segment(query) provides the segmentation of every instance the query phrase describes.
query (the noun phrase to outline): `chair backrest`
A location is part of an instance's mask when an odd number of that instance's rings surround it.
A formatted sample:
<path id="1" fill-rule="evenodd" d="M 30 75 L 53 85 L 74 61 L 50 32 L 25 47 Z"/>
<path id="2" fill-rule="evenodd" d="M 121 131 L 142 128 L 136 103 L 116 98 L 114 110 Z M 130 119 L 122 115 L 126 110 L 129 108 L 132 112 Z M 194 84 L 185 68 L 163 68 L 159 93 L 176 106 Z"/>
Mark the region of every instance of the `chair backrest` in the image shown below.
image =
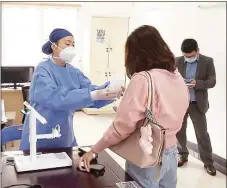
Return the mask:
<path id="1" fill-rule="evenodd" d="M 22 135 L 22 131 L 23 125 L 11 125 L 13 126 L 5 127 L 1 130 L 1 143 L 2 145 L 8 142 L 17 140 L 21 139 Z"/>

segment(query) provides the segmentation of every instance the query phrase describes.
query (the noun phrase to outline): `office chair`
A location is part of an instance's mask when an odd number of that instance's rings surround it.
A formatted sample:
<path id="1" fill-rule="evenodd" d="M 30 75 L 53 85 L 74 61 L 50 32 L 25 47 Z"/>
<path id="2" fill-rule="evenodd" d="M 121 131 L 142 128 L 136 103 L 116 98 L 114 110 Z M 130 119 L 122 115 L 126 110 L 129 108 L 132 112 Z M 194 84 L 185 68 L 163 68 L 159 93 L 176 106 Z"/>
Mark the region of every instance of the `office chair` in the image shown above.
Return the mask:
<path id="1" fill-rule="evenodd" d="M 28 99 L 29 97 L 28 96 L 29 88 L 31 87 L 27 86 L 23 86 L 22 89 L 23 101 L 25 101 L 29 102 Z M 26 107 L 24 105 L 24 109 L 20 111 L 23 113 L 22 123 L 23 125 L 25 120 L 26 114 L 28 111 Z"/>
<path id="2" fill-rule="evenodd" d="M 4 147 L 6 143 L 11 141 L 20 140 L 22 136 L 22 131 L 23 125 L 11 125 L 13 126 L 5 127 L 1 130 L 1 143 L 3 147 L 4 144 Z M 1 149 L 3 152 L 3 148 L 2 146 Z"/>

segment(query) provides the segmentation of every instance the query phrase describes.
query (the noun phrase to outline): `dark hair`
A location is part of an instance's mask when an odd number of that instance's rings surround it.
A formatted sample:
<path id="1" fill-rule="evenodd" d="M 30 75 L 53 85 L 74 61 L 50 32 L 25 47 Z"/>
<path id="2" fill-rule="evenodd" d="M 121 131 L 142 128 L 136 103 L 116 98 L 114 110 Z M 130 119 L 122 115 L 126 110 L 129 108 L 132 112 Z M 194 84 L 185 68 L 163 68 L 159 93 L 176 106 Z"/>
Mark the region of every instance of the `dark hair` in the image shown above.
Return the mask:
<path id="1" fill-rule="evenodd" d="M 192 39 L 185 39 L 182 44 L 181 47 L 181 51 L 185 53 L 190 53 L 194 51 L 196 51 L 197 53 L 198 48 L 198 44 L 196 40 Z"/>
<path id="2" fill-rule="evenodd" d="M 173 73 L 176 69 L 174 61 L 174 56 L 170 49 L 161 36 L 157 29 L 151 26 L 147 25 L 143 25 L 132 32 L 128 37 L 125 46 L 125 64 L 127 75 L 129 78 L 135 73 L 143 71 L 147 71 L 153 69 L 164 69 L 168 71 Z"/>

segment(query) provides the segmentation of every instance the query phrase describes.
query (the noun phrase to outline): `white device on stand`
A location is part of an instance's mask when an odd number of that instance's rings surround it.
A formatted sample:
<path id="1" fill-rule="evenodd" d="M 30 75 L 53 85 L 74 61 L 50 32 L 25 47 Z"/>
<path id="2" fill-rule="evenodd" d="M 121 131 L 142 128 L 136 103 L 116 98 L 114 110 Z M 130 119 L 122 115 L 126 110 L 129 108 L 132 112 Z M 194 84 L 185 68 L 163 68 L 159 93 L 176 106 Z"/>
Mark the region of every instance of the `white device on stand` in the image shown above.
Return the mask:
<path id="1" fill-rule="evenodd" d="M 39 120 L 42 124 L 46 124 L 47 123 L 46 119 L 39 114 L 30 104 L 25 101 L 24 104 L 28 109 L 30 114 L 29 117 L 29 133 L 30 151 L 30 155 L 26 156 L 23 155 L 14 157 L 14 161 L 17 172 L 33 171 L 37 170 L 50 169 L 65 167 L 72 166 L 72 161 L 68 155 L 64 152 L 58 153 L 53 153 L 43 154 L 37 155 L 36 150 L 36 145 L 37 139 L 52 139 L 61 137 L 60 130 L 60 126 L 58 125 L 54 128 L 52 129 L 52 133 L 48 134 L 41 134 L 37 135 L 36 132 L 36 120 Z"/>

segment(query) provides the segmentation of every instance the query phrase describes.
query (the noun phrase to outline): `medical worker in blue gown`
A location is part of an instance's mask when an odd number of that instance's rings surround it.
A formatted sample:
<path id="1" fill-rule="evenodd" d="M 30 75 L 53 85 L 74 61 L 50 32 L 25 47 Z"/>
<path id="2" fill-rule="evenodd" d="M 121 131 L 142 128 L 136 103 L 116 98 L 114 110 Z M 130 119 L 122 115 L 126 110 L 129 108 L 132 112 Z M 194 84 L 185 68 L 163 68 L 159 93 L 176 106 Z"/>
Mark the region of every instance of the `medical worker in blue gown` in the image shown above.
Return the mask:
<path id="1" fill-rule="evenodd" d="M 73 121 L 74 111 L 87 107 L 99 108 L 111 103 L 119 96 L 119 92 L 117 93 L 110 93 L 106 88 L 109 83 L 99 86 L 92 85 L 90 80 L 78 69 L 72 66 L 70 63 L 75 56 L 74 41 L 73 35 L 68 31 L 64 29 L 54 29 L 49 36 L 49 41 L 43 45 L 42 49 L 43 53 L 50 55 L 49 59 L 42 62 L 37 66 L 33 76 L 30 88 L 29 95 L 30 104 L 43 116 L 45 117 L 48 123 L 44 126 L 37 120 L 37 134 L 47 134 L 52 132 L 52 128 L 59 124 L 61 129 L 61 137 L 53 139 L 45 139 L 37 140 L 37 148 L 63 148 L 76 146 L 77 144 L 74 134 L 73 125 Z M 25 120 L 20 148 L 22 150 L 29 150 L 29 115 L 27 115 Z M 122 95 L 121 91 L 120 95 Z"/>

